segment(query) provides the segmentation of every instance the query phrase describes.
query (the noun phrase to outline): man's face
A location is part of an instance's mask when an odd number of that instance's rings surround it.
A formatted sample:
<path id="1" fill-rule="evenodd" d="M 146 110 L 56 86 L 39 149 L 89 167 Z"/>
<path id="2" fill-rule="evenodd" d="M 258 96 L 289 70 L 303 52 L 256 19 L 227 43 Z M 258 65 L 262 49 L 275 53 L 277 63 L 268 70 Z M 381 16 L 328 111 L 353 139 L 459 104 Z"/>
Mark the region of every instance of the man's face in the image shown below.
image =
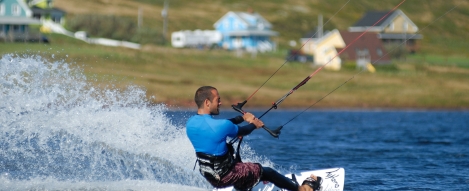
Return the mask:
<path id="1" fill-rule="evenodd" d="M 214 99 L 210 100 L 210 106 L 209 104 L 210 114 L 213 115 L 218 115 L 219 113 L 219 107 L 221 104 L 221 100 L 219 94 L 217 90 L 212 90 L 211 93 L 212 91 L 213 98 Z"/>

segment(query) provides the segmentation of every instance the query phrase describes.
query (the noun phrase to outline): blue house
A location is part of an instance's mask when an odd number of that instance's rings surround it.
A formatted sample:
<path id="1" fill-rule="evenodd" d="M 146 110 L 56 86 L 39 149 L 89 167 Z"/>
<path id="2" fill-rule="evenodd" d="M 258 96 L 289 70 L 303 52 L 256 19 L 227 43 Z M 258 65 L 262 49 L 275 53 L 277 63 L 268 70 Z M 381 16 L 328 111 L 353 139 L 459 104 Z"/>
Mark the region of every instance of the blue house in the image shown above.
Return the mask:
<path id="1" fill-rule="evenodd" d="M 279 34 L 272 30 L 272 25 L 259 14 L 254 12 L 231 12 L 231 11 L 226 14 L 214 24 L 214 28 L 222 33 L 222 39 L 219 45 L 224 48 L 230 50 L 244 49 L 248 51 L 258 51 L 262 52 L 274 50 L 276 45 L 270 38 Z"/>
<path id="2" fill-rule="evenodd" d="M 40 21 L 32 18 L 32 12 L 27 5 L 23 0 L 0 0 L 0 40 L 7 41 L 22 41 L 37 40 L 41 38 L 36 34 L 34 35 L 29 32 L 29 25 L 40 25 L 41 23 Z"/>

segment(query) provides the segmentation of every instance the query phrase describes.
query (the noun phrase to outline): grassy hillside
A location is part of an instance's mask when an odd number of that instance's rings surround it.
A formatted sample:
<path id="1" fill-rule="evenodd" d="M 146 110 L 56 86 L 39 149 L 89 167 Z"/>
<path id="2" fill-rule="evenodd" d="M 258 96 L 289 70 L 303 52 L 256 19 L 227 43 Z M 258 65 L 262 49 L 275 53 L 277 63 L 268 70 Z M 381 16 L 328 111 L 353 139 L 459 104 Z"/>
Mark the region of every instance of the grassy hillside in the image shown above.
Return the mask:
<path id="1" fill-rule="evenodd" d="M 195 89 L 202 85 L 214 85 L 220 90 L 224 107 L 244 100 L 252 93 L 284 63 L 284 52 L 280 51 L 273 53 L 261 54 L 254 58 L 246 54 L 238 58 L 234 53 L 221 50 L 205 50 L 177 49 L 146 44 L 141 50 L 133 50 L 92 45 L 60 35 L 49 35 L 52 44 L 0 43 L 0 53 L 38 54 L 50 60 L 61 60 L 83 69 L 89 80 L 97 86 L 115 85 L 119 89 L 134 83 L 146 89 L 149 97 L 155 96 L 154 103 L 165 103 L 173 107 L 194 107 L 192 100 Z M 469 59 L 462 57 L 449 57 L 416 55 L 408 58 L 406 62 L 395 62 L 395 64 L 377 68 L 377 73 L 359 72 L 347 64 L 338 72 L 321 70 L 307 83 L 283 102 L 280 108 L 305 108 L 318 101 L 336 88 L 341 87 L 313 107 L 316 108 L 414 108 L 429 109 L 433 108 L 462 109 L 469 109 Z M 291 62 L 283 66 L 274 77 L 270 79 L 248 103 L 247 107 L 268 107 L 316 69 L 309 65 Z M 347 80 L 351 80 L 342 86 Z"/>
<path id="2" fill-rule="evenodd" d="M 281 45 L 277 52 L 259 54 L 254 58 L 247 54 L 237 57 L 234 52 L 214 50 L 175 49 L 167 45 L 144 44 L 142 50 L 136 50 L 92 45 L 57 34 L 48 34 L 51 44 L 0 43 L 0 56 L 6 53 L 39 54 L 50 60 L 63 60 L 75 66 L 83 68 L 89 80 L 97 86 L 115 85 L 119 87 L 136 84 L 145 88 L 149 97 L 154 96 L 153 102 L 169 104 L 174 107 L 195 107 L 192 102 L 194 90 L 202 85 L 214 85 L 221 91 L 223 106 L 243 101 L 271 76 L 285 61 L 287 42 L 291 39 L 297 39 L 316 25 L 319 9 L 327 21 L 346 1 L 257 1 L 253 3 L 246 1 L 188 1 L 170 0 L 169 32 L 185 29 L 210 29 L 215 21 L 228 11 L 245 11 L 249 6 L 253 8 L 273 23 L 275 28 L 281 35 L 276 39 Z M 468 51 L 463 48 L 468 41 L 461 37 L 468 29 L 463 20 L 467 19 L 468 1 L 439 1 L 409 0 L 400 7 L 423 30 L 422 53 L 410 55 L 404 60 L 394 60 L 392 65 L 377 68 L 377 73 L 359 72 L 350 63 L 346 63 L 340 72 L 321 70 L 306 84 L 284 101 L 280 108 L 305 108 L 327 96 L 312 108 L 378 108 L 469 109 L 469 64 Z M 161 30 L 162 23 L 161 12 L 163 1 L 143 0 L 84 0 L 80 1 L 64 0 L 56 0 L 56 5 L 67 11 L 70 15 L 95 13 L 114 15 L 136 19 L 138 7 L 144 8 L 144 25 Z M 246 107 L 268 107 L 316 69 L 308 65 L 291 62 L 283 66 L 259 91 L 248 103 Z M 349 2 L 325 27 L 345 29 L 359 19 L 363 11 L 376 7 L 383 10 L 390 9 L 400 1 L 369 1 L 355 0 Z M 461 3 L 458 7 L 438 21 L 433 21 L 456 3 Z"/>
<path id="3" fill-rule="evenodd" d="M 373 10 L 390 10 L 403 0 L 372 1 L 368 0 L 315 0 L 311 1 L 295 0 L 262 0 L 258 1 L 238 0 L 199 0 L 195 1 L 185 0 L 169 0 L 168 23 L 168 31 L 166 37 L 170 38 L 170 33 L 179 30 L 212 29 L 215 22 L 229 11 L 246 11 L 251 8 L 260 14 L 273 24 L 275 30 L 280 34 L 276 39 L 280 46 L 286 47 L 289 40 L 297 40 L 318 25 L 318 14 L 323 14 L 326 30 L 336 29 L 345 30 L 359 20 L 366 11 Z M 469 18 L 469 1 L 459 0 L 407 0 L 399 7 L 419 28 L 424 37 L 420 42 L 422 52 L 429 54 L 438 53 L 454 55 L 467 55 L 465 48 L 469 40 L 464 37 L 469 29 L 467 22 Z M 114 15 L 130 18 L 137 22 L 138 8 L 143 9 L 143 26 L 162 32 L 163 20 L 161 13 L 163 8 L 164 0 L 83 0 L 79 1 L 69 0 L 56 0 L 54 5 L 67 11 L 70 18 L 76 15 L 91 14 Z"/>

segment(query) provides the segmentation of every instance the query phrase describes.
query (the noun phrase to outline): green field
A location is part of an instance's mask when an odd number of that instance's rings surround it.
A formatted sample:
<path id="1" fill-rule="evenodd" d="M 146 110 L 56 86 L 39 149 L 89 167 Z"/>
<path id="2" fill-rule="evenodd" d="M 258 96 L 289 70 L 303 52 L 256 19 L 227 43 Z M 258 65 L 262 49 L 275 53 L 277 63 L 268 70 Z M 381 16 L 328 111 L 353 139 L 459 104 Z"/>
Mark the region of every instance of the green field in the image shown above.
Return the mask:
<path id="1" fill-rule="evenodd" d="M 148 97 L 155 96 L 154 103 L 164 103 L 176 108 L 194 107 L 192 101 L 194 91 L 201 85 L 211 85 L 217 87 L 221 93 L 223 106 L 227 106 L 245 100 L 271 76 L 276 70 L 280 69 L 249 101 L 246 107 L 268 107 L 292 88 L 317 69 L 309 65 L 295 62 L 285 62 L 286 50 L 279 50 L 273 53 L 259 54 L 254 58 L 248 53 L 239 57 L 233 52 L 218 50 L 176 49 L 164 46 L 146 45 L 140 50 L 92 45 L 61 35 L 48 35 L 51 44 L 0 43 L 0 54 L 12 53 L 22 55 L 40 55 L 50 61 L 61 60 L 84 70 L 87 79 L 98 87 L 114 85 L 120 89 L 132 84 L 146 88 Z M 433 109 L 469 109 L 469 61 L 468 57 L 428 55 L 415 54 L 407 56 L 406 60 L 394 61 L 392 65 L 376 66 L 377 73 L 359 72 L 352 64 L 347 64 L 339 72 L 321 70 L 307 83 L 292 94 L 281 104 L 279 108 L 305 108 L 314 104 L 313 108 L 390 108 Z"/>

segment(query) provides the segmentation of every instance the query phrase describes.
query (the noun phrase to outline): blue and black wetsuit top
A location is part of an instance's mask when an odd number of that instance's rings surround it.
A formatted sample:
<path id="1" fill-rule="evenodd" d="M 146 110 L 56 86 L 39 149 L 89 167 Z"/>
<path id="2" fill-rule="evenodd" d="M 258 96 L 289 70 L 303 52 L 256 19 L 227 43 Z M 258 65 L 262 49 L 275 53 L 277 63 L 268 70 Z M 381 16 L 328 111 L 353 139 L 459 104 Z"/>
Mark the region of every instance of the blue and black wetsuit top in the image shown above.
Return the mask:
<path id="1" fill-rule="evenodd" d="M 236 162 L 228 148 L 226 141 L 228 137 L 242 136 L 251 133 L 256 127 L 252 124 L 240 127 L 234 123 L 240 123 L 243 121 L 242 117 L 237 117 L 239 120 L 215 119 L 209 114 L 204 114 L 202 115 L 196 115 L 190 118 L 186 124 L 186 132 L 196 152 L 198 162 L 199 162 L 200 169 L 201 174 L 208 179 L 213 179 L 218 180 L 231 170 L 231 168 Z"/>
<path id="2" fill-rule="evenodd" d="M 192 117 L 187 121 L 186 126 L 186 132 L 196 152 L 204 153 L 210 155 L 218 156 L 225 155 L 228 151 L 226 143 L 226 137 L 233 137 L 237 136 L 238 132 L 238 125 L 233 124 L 230 120 L 224 119 L 214 119 L 211 115 L 207 114 L 202 115 L 196 115 Z"/>

